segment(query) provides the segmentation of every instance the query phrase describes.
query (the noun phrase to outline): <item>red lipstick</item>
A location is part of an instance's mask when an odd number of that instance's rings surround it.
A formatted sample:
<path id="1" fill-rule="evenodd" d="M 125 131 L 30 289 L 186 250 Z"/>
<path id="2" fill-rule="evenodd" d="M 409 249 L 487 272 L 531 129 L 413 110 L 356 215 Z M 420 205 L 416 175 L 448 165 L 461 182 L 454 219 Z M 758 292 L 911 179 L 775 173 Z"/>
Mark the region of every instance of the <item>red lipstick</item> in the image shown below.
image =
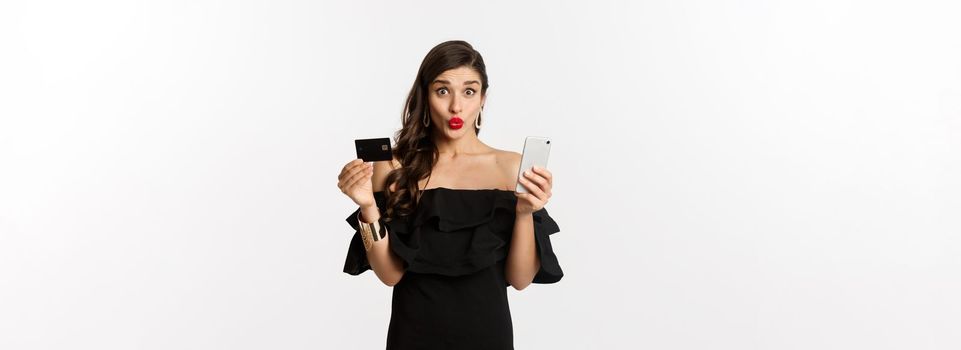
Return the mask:
<path id="1" fill-rule="evenodd" d="M 456 116 L 449 120 L 449 127 L 452 129 L 456 130 L 460 129 L 463 125 L 463 120 L 459 117 Z"/>

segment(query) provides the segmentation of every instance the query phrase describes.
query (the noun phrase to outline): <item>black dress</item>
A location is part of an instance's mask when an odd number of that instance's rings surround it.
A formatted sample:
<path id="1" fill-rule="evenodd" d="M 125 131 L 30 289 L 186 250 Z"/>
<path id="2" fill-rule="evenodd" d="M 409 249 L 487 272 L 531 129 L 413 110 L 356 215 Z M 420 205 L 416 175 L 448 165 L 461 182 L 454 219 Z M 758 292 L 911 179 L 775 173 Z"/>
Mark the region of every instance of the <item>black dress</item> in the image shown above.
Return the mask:
<path id="1" fill-rule="evenodd" d="M 404 261 L 405 274 L 393 288 L 392 310 L 387 336 L 387 349 L 483 349 L 488 350 L 513 349 L 513 335 L 504 268 L 512 236 L 517 198 L 513 191 L 490 189 L 475 190 L 435 188 L 424 190 L 414 214 L 387 222 L 391 250 Z M 549 236 L 560 229 L 544 208 L 533 213 L 536 247 L 541 266 L 532 283 L 553 283 L 560 280 L 563 274 L 552 248 Z M 358 275 L 370 268 L 358 229 L 357 210 L 346 219 L 355 231 L 349 246 L 344 269 L 347 274 Z M 386 200 L 384 192 L 375 192 L 377 206 L 384 212 Z"/>

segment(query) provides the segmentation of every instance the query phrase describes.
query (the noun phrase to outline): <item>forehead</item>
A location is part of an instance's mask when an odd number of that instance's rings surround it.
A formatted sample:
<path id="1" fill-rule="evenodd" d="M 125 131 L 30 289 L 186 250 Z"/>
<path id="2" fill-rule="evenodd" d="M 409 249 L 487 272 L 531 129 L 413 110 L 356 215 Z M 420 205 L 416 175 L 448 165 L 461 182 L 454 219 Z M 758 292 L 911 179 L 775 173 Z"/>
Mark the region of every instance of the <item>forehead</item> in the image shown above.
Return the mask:
<path id="1" fill-rule="evenodd" d="M 445 80 L 450 82 L 455 85 L 461 85 L 462 82 L 474 80 L 475 81 L 480 81 L 480 76 L 474 69 L 467 67 L 460 67 L 445 71 L 436 77 L 435 80 Z"/>

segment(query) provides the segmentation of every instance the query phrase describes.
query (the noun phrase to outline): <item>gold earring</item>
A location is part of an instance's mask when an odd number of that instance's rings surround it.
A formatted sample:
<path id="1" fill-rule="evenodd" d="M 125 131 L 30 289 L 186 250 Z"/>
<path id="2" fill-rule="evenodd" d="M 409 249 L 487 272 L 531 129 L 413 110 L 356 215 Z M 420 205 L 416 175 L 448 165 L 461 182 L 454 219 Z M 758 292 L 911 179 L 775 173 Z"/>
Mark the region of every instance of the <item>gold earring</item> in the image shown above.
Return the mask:
<path id="1" fill-rule="evenodd" d="M 425 109 L 425 111 L 423 121 L 423 123 L 422 121 L 424 128 L 429 127 L 429 115 Z"/>

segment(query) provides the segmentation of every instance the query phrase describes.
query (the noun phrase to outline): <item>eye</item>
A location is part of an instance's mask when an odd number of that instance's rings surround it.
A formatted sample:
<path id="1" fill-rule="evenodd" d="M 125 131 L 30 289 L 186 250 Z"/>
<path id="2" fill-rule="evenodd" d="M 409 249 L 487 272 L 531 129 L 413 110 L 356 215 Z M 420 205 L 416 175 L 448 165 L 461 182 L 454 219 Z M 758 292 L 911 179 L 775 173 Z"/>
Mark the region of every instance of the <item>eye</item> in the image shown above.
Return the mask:
<path id="1" fill-rule="evenodd" d="M 447 88 L 440 88 L 435 91 L 440 95 L 444 95 L 447 94 L 448 91 Z"/>
<path id="2" fill-rule="evenodd" d="M 477 92 L 473 89 L 467 89 L 465 92 L 466 94 L 470 96 L 475 94 Z"/>

